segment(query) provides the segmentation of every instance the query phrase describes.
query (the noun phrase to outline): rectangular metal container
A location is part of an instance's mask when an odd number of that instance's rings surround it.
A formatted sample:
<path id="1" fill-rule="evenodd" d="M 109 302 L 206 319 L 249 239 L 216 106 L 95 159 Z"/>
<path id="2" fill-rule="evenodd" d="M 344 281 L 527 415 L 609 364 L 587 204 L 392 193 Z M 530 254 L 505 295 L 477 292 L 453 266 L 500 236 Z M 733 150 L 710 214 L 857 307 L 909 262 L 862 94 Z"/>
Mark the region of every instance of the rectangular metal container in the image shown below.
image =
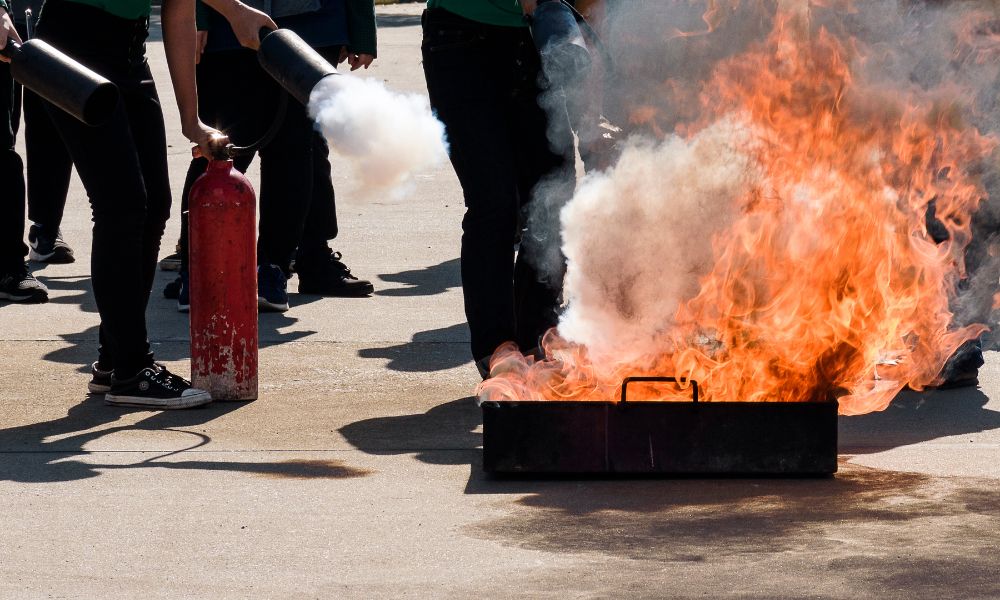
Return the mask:
<path id="1" fill-rule="evenodd" d="M 696 390 L 692 402 L 626 402 L 625 388 L 630 381 L 674 381 L 670 378 L 630 378 L 623 383 L 623 402 L 561 401 L 483 402 L 483 465 L 486 472 L 501 474 L 651 474 L 673 475 L 826 476 L 837 471 L 837 402 L 772 403 L 728 402 L 698 402 Z"/>

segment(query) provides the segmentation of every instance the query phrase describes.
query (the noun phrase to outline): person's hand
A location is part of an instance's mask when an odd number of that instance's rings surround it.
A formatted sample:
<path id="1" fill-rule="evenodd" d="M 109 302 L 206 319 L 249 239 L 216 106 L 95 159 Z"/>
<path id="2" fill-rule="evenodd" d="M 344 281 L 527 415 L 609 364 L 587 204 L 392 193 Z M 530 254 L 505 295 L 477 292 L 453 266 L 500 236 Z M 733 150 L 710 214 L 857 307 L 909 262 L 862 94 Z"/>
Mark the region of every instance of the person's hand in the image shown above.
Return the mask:
<path id="1" fill-rule="evenodd" d="M 199 64 L 206 47 L 208 38 L 208 31 L 202 31 L 198 30 L 196 34 L 196 46 L 195 63 Z"/>
<path id="2" fill-rule="evenodd" d="M 274 21 L 265 13 L 239 2 L 233 3 L 224 15 L 230 24 L 240 44 L 245 47 L 255 50 L 259 48 L 260 42 L 260 29 L 274 30 L 279 28 Z"/>
<path id="3" fill-rule="evenodd" d="M 9 38 L 21 43 L 21 39 L 18 34 L 14 25 L 5 9 L 0 8 L 0 50 L 5 49 Z M 0 61 L 6 62 L 10 62 L 10 59 L 0 53 Z"/>
<path id="4" fill-rule="evenodd" d="M 197 122 L 183 128 L 183 133 L 190 141 L 196 145 L 191 154 L 196 158 L 202 157 L 210 159 L 219 155 L 222 150 L 229 144 L 229 139 L 225 134 L 214 128 L 207 126 L 199 120 Z"/>
<path id="5" fill-rule="evenodd" d="M 348 53 L 347 60 L 351 67 L 350 71 L 355 71 L 361 68 L 368 69 L 375 59 L 374 55 L 368 54 L 358 54 Z"/>
<path id="6" fill-rule="evenodd" d="M 533 14 L 537 6 L 537 0 L 519 0 L 524 14 L 529 16 Z"/>

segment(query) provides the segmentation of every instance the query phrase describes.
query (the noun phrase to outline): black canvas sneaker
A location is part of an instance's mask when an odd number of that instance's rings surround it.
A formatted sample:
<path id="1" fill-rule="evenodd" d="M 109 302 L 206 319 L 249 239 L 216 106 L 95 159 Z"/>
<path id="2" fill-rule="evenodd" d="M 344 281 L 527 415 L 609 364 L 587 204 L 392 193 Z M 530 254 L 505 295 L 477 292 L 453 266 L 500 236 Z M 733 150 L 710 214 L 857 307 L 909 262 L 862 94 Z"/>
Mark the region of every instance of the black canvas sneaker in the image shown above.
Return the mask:
<path id="1" fill-rule="evenodd" d="M 104 371 L 99 369 L 97 361 L 91 364 L 92 379 L 88 384 L 88 392 L 96 394 L 101 394 L 109 392 L 111 390 L 113 370 Z"/>
<path id="2" fill-rule="evenodd" d="M 361 279 L 352 274 L 351 270 L 342 261 L 342 255 L 327 248 L 325 251 L 298 257 L 295 263 L 295 269 L 299 279 L 298 292 L 302 294 L 311 294 L 338 297 L 363 297 L 371 295 L 374 291 L 373 285 L 370 281 Z"/>
<path id="3" fill-rule="evenodd" d="M 0 300 L 30 304 L 44 303 L 48 301 L 48 288 L 34 277 L 22 263 L 11 272 L 0 272 Z"/>
<path id="4" fill-rule="evenodd" d="M 113 378 L 110 390 L 105 397 L 107 403 L 112 405 L 163 410 L 191 408 L 211 403 L 211 394 L 207 391 L 193 388 L 190 382 L 178 376 L 171 374 L 167 369 L 157 365 L 145 368 L 132 378 L 119 381 Z"/>
<path id="5" fill-rule="evenodd" d="M 30 261 L 58 264 L 66 264 L 75 262 L 75 257 L 72 248 L 63 240 L 60 229 L 53 232 L 46 231 L 43 227 L 37 224 L 32 224 L 28 230 L 29 256 Z"/>

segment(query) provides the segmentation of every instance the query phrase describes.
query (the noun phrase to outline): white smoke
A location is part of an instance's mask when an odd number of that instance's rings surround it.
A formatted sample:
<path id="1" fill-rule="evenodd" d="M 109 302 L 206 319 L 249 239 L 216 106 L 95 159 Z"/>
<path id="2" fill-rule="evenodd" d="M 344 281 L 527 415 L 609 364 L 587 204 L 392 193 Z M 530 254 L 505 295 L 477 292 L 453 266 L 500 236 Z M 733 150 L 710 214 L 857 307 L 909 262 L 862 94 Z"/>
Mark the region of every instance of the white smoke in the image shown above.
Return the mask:
<path id="1" fill-rule="evenodd" d="M 732 225 L 740 213 L 739 201 L 757 178 L 746 150 L 748 134 L 732 121 L 720 121 L 688 140 L 672 135 L 660 144 L 641 139 L 631 140 L 614 169 L 585 178 L 573 201 L 562 211 L 564 250 L 568 263 L 565 290 L 568 306 L 559 325 L 564 338 L 586 345 L 597 363 L 605 355 L 628 358 L 654 354 L 663 347 L 658 338 L 672 323 L 679 304 L 697 293 L 699 277 L 709 274 L 713 265 L 712 238 Z"/>
<path id="2" fill-rule="evenodd" d="M 381 81 L 344 74 L 325 78 L 313 89 L 308 110 L 335 153 L 346 160 L 357 177 L 363 192 L 381 192 L 398 188 L 408 182 L 415 173 L 437 165 L 447 157 L 444 126 L 432 113 L 427 97 L 419 94 L 403 94 L 389 90 Z"/>

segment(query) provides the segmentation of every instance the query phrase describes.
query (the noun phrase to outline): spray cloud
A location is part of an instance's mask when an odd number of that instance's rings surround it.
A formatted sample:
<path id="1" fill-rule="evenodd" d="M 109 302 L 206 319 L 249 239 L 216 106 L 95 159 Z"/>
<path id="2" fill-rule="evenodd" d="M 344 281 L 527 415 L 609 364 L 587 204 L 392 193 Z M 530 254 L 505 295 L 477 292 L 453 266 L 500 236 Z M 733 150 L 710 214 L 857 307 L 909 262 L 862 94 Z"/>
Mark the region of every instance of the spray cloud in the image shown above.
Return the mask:
<path id="1" fill-rule="evenodd" d="M 344 74 L 325 78 L 313 90 L 309 105 L 309 112 L 334 151 L 348 162 L 358 177 L 362 191 L 373 193 L 394 189 L 405 184 L 416 172 L 435 166 L 447 157 L 443 124 L 432 114 L 427 97 L 416 94 L 404 94 L 391 91 L 381 81 Z"/>

